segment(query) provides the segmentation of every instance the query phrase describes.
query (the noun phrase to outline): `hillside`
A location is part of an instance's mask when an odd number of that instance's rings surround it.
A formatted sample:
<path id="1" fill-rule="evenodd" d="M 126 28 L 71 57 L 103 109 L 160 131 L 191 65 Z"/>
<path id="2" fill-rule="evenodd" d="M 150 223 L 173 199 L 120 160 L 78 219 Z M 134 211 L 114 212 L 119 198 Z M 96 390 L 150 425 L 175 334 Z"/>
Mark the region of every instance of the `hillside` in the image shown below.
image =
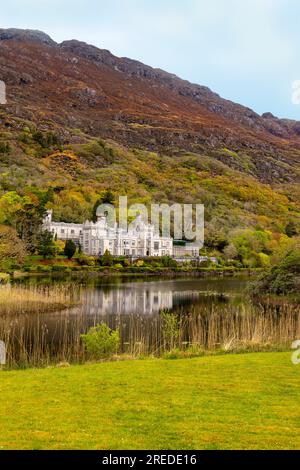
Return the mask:
<path id="1" fill-rule="evenodd" d="M 57 44 L 47 35 L 38 31 L 6 30 L 0 31 L 0 78 L 7 83 L 8 104 L 0 107 L 0 181 L 2 198 L 8 191 L 41 198 L 41 193 L 48 193 L 47 207 L 53 207 L 56 218 L 68 221 L 78 221 L 91 216 L 92 207 L 101 191 L 109 187 L 117 194 L 128 194 L 132 202 L 203 202 L 206 207 L 206 223 L 208 232 L 220 231 L 227 235 L 234 229 L 242 227 L 259 227 L 277 232 L 284 232 L 286 225 L 291 221 L 297 225 L 300 219 L 300 122 L 278 119 L 269 113 L 260 116 L 250 109 L 223 99 L 206 87 L 192 84 L 164 71 L 155 69 L 130 59 L 115 57 L 108 51 L 74 40 Z M 7 217 L 0 214 L 0 222 L 7 222 Z M 0 201 L 0 213 L 6 203 Z"/>

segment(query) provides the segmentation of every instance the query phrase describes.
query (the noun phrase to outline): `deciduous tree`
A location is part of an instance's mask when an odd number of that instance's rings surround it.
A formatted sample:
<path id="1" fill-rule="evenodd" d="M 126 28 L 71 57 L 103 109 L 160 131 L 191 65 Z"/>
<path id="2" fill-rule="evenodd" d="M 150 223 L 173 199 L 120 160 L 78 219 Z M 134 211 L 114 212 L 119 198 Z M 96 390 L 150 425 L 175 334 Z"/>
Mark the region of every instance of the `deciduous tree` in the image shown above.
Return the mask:
<path id="1" fill-rule="evenodd" d="M 0 225 L 0 266 L 8 265 L 14 263 L 22 263 L 26 254 L 25 246 L 18 236 L 16 230 L 10 227 L 4 225 Z"/>

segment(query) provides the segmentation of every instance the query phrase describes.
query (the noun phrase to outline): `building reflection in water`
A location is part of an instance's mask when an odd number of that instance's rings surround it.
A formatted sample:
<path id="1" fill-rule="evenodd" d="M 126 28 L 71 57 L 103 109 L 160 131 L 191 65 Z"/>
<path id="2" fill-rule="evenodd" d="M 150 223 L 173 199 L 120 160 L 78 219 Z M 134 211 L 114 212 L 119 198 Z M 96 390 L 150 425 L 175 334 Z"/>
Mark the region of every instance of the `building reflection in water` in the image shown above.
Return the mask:
<path id="1" fill-rule="evenodd" d="M 83 307 L 86 314 L 91 315 L 101 315 L 105 316 L 110 314 L 119 315 L 125 314 L 152 315 L 157 315 L 163 309 L 172 310 L 178 306 L 193 304 L 200 298 L 201 294 L 199 291 L 179 291 L 173 290 L 167 287 L 151 285 L 147 286 L 132 285 L 130 286 L 122 286 L 122 288 L 106 288 L 86 290 L 83 294 Z"/>
<path id="2" fill-rule="evenodd" d="M 284 303 L 279 307 L 271 303 L 267 305 L 254 304 L 243 294 L 246 284 L 234 279 L 229 281 L 223 280 L 183 280 L 147 282 L 132 282 L 103 284 L 99 286 L 79 286 L 76 295 L 80 301 L 74 306 L 68 309 L 47 314 L 33 314 L 2 317 L 0 325 L 0 337 L 7 338 L 9 342 L 8 355 L 10 364 L 19 365 L 25 363 L 33 365 L 47 364 L 50 357 L 53 362 L 81 360 L 82 352 L 81 334 L 103 321 L 111 328 L 118 329 L 121 342 L 119 351 L 134 355 L 157 354 L 164 350 L 165 339 L 163 327 L 164 317 L 158 314 L 164 309 L 173 311 L 180 320 L 180 345 L 196 345 L 208 350 L 222 347 L 235 341 L 254 345 L 261 344 L 288 345 L 296 338 L 300 336 L 300 306 Z"/>

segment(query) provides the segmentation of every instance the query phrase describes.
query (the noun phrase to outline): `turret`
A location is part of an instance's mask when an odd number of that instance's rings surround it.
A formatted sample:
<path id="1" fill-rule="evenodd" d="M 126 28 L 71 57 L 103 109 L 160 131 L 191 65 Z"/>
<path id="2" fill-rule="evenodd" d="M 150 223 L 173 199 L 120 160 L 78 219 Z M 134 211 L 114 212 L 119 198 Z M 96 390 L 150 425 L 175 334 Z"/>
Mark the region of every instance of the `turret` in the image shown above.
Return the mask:
<path id="1" fill-rule="evenodd" d="M 49 224 L 52 222 L 53 210 L 51 209 L 49 210 L 47 210 L 43 222 Z"/>

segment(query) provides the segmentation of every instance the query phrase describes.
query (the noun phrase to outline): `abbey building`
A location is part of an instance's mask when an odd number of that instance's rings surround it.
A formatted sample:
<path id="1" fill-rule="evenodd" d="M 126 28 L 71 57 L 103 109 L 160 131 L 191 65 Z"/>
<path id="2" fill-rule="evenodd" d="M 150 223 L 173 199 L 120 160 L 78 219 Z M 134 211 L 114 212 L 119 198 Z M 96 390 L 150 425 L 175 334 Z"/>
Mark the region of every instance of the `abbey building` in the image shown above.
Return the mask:
<path id="1" fill-rule="evenodd" d="M 52 219 L 52 211 L 48 210 L 42 227 L 61 240 L 65 240 L 72 239 L 78 246 L 80 245 L 83 253 L 92 256 L 102 256 L 107 250 L 114 256 L 142 257 L 153 256 L 173 256 L 173 239 L 169 237 L 161 237 L 153 225 L 145 223 L 139 215 L 131 224 L 127 231 L 118 227 L 117 224 L 113 227 L 109 226 L 106 215 L 97 212 L 97 222 L 93 222 L 87 221 L 83 224 L 78 224 L 55 222 Z"/>

